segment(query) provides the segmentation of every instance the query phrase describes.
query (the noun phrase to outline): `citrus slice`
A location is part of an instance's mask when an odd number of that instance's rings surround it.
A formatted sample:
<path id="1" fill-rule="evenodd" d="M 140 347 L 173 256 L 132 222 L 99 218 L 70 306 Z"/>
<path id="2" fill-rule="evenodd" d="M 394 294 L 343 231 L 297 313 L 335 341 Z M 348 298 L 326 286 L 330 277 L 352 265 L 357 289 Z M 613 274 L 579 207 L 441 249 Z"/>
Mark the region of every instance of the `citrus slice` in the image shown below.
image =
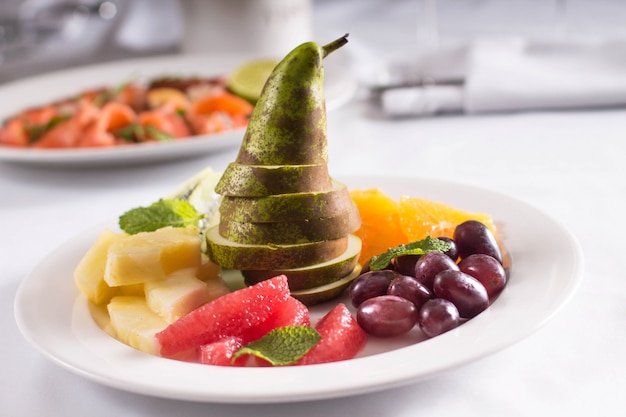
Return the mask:
<path id="1" fill-rule="evenodd" d="M 227 85 L 228 90 L 253 104 L 255 104 L 259 98 L 266 81 L 278 62 L 273 59 L 257 59 L 245 63 L 236 69 L 230 76 Z"/>
<path id="2" fill-rule="evenodd" d="M 389 197 L 380 189 L 368 189 L 366 190 L 352 190 L 349 194 L 357 206 L 361 219 L 361 227 L 354 234 L 361 238 L 363 245 L 359 259 L 359 263 L 363 264 L 369 260 L 372 256 L 382 254 L 390 248 L 400 244 L 409 242 L 402 229 L 400 222 L 400 204 Z"/>
<path id="3" fill-rule="evenodd" d="M 403 232 L 411 242 L 423 239 L 427 236 L 436 237 L 446 236 L 452 239 L 456 226 L 468 220 L 476 220 L 484 224 L 495 234 L 496 230 L 494 223 L 490 215 L 479 213 L 470 213 L 450 206 L 443 203 L 415 197 L 406 196 L 402 196 L 399 201 L 400 208 L 399 213 L 401 227 Z"/>
<path id="4" fill-rule="evenodd" d="M 467 220 L 476 220 L 482 222 L 497 236 L 494 222 L 488 214 L 466 212 L 440 202 L 403 195 L 398 201 L 391 198 L 379 189 L 369 189 L 367 190 L 351 190 L 350 195 L 357 206 L 361 217 L 361 228 L 354 233 L 362 239 L 363 246 L 359 260 L 361 264 L 368 261 L 372 256 L 382 254 L 390 248 L 403 244 L 421 240 L 429 236 L 436 238 L 443 236 L 452 238 L 456 226 Z"/>

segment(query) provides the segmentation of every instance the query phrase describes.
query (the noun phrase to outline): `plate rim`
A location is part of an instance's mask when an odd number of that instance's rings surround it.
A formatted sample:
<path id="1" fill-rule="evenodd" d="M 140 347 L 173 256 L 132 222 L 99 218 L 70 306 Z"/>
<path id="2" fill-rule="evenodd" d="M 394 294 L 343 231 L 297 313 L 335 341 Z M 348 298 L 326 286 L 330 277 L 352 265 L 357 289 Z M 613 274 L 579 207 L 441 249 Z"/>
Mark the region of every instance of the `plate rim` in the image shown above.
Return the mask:
<path id="1" fill-rule="evenodd" d="M 509 295 L 513 288 L 528 290 L 516 278 L 516 271 L 528 268 L 524 256 L 532 256 L 533 246 L 525 253 L 512 252 L 513 263 L 512 280 L 498 300 L 485 312 L 452 331 L 416 345 L 396 349 L 389 352 L 335 363 L 286 368 L 212 368 L 210 373 L 215 379 L 231 378 L 237 376 L 274 376 L 278 373 L 289 382 L 298 378 L 308 378 L 306 385 L 330 372 L 339 377 L 328 381 L 322 386 L 315 384 L 315 388 L 309 391 L 294 383 L 276 385 L 285 389 L 281 392 L 272 391 L 272 384 L 255 392 L 248 386 L 244 387 L 244 392 L 229 392 L 217 387 L 210 392 L 192 387 L 185 391 L 182 386 L 159 382 L 155 384 L 144 379 L 122 378 L 118 375 L 95 372 L 52 353 L 37 338 L 27 317 L 29 312 L 25 309 L 38 269 L 43 268 L 65 251 L 70 251 L 72 244 L 92 237 L 103 225 L 97 225 L 62 244 L 41 261 L 21 284 L 16 295 L 14 307 L 16 322 L 24 337 L 38 350 L 57 364 L 92 381 L 123 390 L 157 397 L 215 403 L 273 403 L 335 398 L 382 390 L 422 380 L 447 370 L 453 369 L 503 349 L 522 340 L 542 327 L 568 303 L 583 280 L 583 252 L 575 236 L 561 223 L 536 207 L 505 194 L 457 182 L 415 177 L 373 176 L 344 176 L 339 179 L 349 184 L 361 183 L 376 184 L 392 181 L 399 184 L 427 184 L 438 187 L 462 187 L 472 193 L 490 197 L 500 203 L 513 204 L 527 214 L 531 212 L 567 240 L 564 253 L 559 255 L 573 262 L 559 267 L 570 271 L 572 275 L 564 281 L 569 285 L 556 293 L 559 297 L 555 304 L 554 298 L 541 301 L 548 304 L 538 318 L 505 338 L 498 338 L 489 333 L 480 336 L 491 343 L 486 347 L 469 346 L 475 350 L 452 360 L 444 360 L 433 353 L 446 349 L 448 343 L 466 339 L 477 342 L 466 334 L 472 331 L 486 330 L 489 320 L 501 326 L 502 319 L 492 311 L 506 309 L 506 305 L 516 305 L 516 300 Z M 106 338 L 101 341 L 108 348 L 114 349 L 116 354 L 129 355 L 138 363 L 129 362 L 130 366 L 153 366 L 159 371 L 175 369 L 183 370 L 197 379 L 201 365 L 178 362 L 143 354 L 119 343 L 98 328 Z M 413 372 L 404 365 L 391 363 L 407 350 L 425 355 L 432 363 L 417 373 Z M 351 386 L 341 386 L 343 372 L 354 372 L 357 368 L 361 370 L 357 379 L 348 376 Z M 80 298 L 86 303 L 70 281 L 74 297 L 71 308 L 73 320 Z M 381 363 L 389 365 L 391 370 L 375 371 Z M 510 242 L 506 244 L 517 250 L 517 242 Z M 376 381 L 367 380 L 366 375 L 378 377 Z M 106 360 L 106 352 L 97 352 L 96 356 L 104 354 Z M 72 330 L 76 323 L 70 323 Z M 556 261 L 548 260 L 552 264 Z"/>

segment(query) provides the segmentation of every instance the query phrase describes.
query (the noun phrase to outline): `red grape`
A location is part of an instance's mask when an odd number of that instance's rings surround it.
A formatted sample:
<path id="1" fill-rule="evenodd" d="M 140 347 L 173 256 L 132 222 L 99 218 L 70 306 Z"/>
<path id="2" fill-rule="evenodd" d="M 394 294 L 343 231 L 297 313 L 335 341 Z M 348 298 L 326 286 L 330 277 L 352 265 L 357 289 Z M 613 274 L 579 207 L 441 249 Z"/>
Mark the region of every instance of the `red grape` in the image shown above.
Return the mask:
<path id="1" fill-rule="evenodd" d="M 477 315 L 488 307 L 489 303 L 488 295 L 484 286 L 476 279 L 458 270 L 446 270 L 437 274 L 434 280 L 433 289 L 436 296 L 451 301 L 457 308 L 461 317 L 468 319 Z"/>
<path id="2" fill-rule="evenodd" d="M 394 295 L 404 298 L 414 303 L 418 310 L 425 302 L 433 297 L 433 293 L 426 287 L 414 278 L 406 275 L 402 275 L 394 279 L 390 284 L 387 291 L 387 294 Z"/>
<path id="3" fill-rule="evenodd" d="M 491 256 L 483 254 L 474 254 L 465 258 L 458 264 L 461 271 L 475 278 L 483 284 L 491 302 L 499 295 L 506 285 L 507 280 L 506 273 L 501 263 Z"/>
<path id="4" fill-rule="evenodd" d="M 424 303 L 419 312 L 418 324 L 421 330 L 429 337 L 433 337 L 458 327 L 461 321 L 458 310 L 454 304 L 446 299 L 438 298 L 434 298 Z"/>
<path id="5" fill-rule="evenodd" d="M 415 265 L 414 276 L 418 281 L 428 288 L 432 290 L 435 276 L 440 272 L 446 270 L 459 270 L 457 264 L 448 256 L 441 252 L 436 251 L 432 251 L 426 253 L 419 258 Z"/>
<path id="6" fill-rule="evenodd" d="M 459 256 L 461 259 L 473 254 L 479 253 L 489 255 L 495 258 L 498 262 L 502 263 L 502 255 L 500 249 L 493 233 L 481 222 L 474 220 L 469 220 L 462 223 L 455 228 L 454 234 L 454 238 L 458 251 Z"/>
<path id="7" fill-rule="evenodd" d="M 399 336 L 408 332 L 414 327 L 418 319 L 418 310 L 413 303 L 404 298 L 392 295 L 384 295 L 371 298 L 364 301 L 358 308 L 356 316 L 358 324 L 369 334 L 378 337 L 392 337 Z"/>

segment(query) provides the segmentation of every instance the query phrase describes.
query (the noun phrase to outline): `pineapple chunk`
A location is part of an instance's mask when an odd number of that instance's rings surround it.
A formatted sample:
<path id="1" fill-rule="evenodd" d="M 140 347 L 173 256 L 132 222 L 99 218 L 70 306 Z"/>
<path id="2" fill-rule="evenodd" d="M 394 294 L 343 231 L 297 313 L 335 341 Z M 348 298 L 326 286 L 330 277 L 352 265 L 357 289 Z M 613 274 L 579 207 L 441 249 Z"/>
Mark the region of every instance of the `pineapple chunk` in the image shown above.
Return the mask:
<path id="1" fill-rule="evenodd" d="M 111 245 L 123 239 L 126 236 L 114 232 L 106 228 L 103 232 L 82 258 L 74 271 L 74 278 L 77 288 L 92 302 L 96 304 L 102 304 L 109 301 L 115 294 L 115 289 L 111 288 L 104 280 L 105 270 L 105 266 L 107 262 L 107 253 Z"/>
<path id="2" fill-rule="evenodd" d="M 152 232 L 144 232 L 128 236 L 123 239 L 112 244 L 109 248 L 104 277 L 107 284 L 112 287 L 135 284 L 164 279 L 171 273 L 177 270 L 190 267 L 199 267 L 201 259 L 200 238 L 197 228 L 180 228 L 166 227 Z"/>
<path id="3" fill-rule="evenodd" d="M 168 324 L 160 317 L 148 308 L 146 301 L 143 297 L 135 296 L 116 296 L 112 298 L 107 307 L 110 318 L 110 324 L 115 333 L 118 340 L 140 351 L 154 355 L 160 355 L 160 345 L 155 336 L 156 333 L 164 329 Z"/>
<path id="4" fill-rule="evenodd" d="M 197 268 L 186 268 L 174 272 L 163 280 L 147 282 L 145 284 L 145 296 L 148 307 L 155 313 L 162 317 L 166 322 L 171 323 L 209 301 L 210 301 L 210 293 L 206 283 L 195 277 Z"/>

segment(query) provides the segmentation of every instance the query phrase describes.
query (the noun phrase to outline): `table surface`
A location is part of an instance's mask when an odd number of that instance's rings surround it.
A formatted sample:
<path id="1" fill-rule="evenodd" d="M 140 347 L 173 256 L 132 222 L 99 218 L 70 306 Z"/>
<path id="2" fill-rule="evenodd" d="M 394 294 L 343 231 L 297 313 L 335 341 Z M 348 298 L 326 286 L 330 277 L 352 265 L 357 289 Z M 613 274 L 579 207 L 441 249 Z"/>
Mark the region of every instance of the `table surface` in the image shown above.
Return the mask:
<path id="1" fill-rule="evenodd" d="M 21 282 L 46 255 L 72 237 L 135 206 L 154 200 L 206 166 L 221 170 L 235 158 L 237 149 L 172 162 L 115 168 L 69 169 L 0 164 L 0 217 L 2 224 L 0 255 L 3 273 L 0 282 L 0 331 L 4 336 L 0 349 L 1 367 L 0 411 L 6 416 L 169 416 L 174 414 L 188 416 L 273 416 L 314 415 L 412 416 L 419 415 L 456 416 L 614 416 L 624 412 L 623 392 L 626 387 L 626 362 L 623 356 L 626 345 L 626 282 L 620 262 L 626 219 L 626 111 L 618 109 L 599 111 L 540 112 L 393 120 L 376 115 L 370 103 L 357 95 L 351 102 L 328 115 L 329 169 L 334 176 L 361 174 L 444 179 L 481 187 L 519 198 L 562 222 L 577 237 L 584 254 L 584 281 L 570 302 L 552 319 L 531 336 L 488 357 L 416 383 L 389 390 L 343 398 L 296 403 L 257 405 L 234 405 L 195 403 L 137 395 L 93 383 L 56 365 L 27 343 L 17 328 L 13 313 L 14 297 Z"/>

